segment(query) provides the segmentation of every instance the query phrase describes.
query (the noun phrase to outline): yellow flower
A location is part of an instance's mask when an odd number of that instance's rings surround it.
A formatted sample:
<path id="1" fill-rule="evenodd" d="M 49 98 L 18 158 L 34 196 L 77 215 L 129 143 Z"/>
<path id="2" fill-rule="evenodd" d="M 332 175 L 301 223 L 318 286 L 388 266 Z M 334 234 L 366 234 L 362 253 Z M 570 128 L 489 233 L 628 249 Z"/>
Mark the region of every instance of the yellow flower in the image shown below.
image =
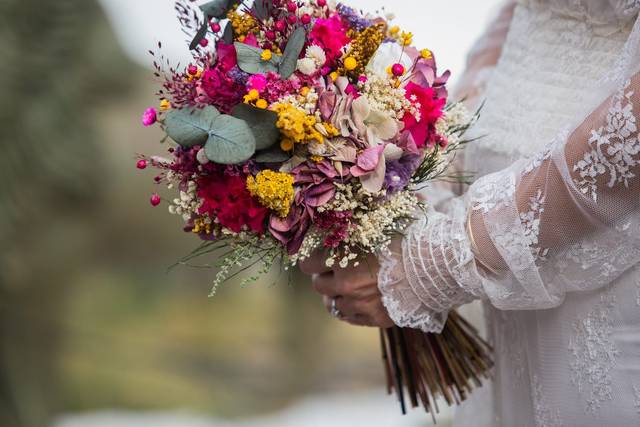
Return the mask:
<path id="1" fill-rule="evenodd" d="M 263 51 L 261 55 L 261 59 L 264 61 L 269 61 L 272 59 L 273 55 L 271 50 L 267 49 Z"/>
<path id="2" fill-rule="evenodd" d="M 321 163 L 324 159 L 324 157 L 315 155 L 310 157 L 310 160 L 317 163 Z"/>
<path id="3" fill-rule="evenodd" d="M 413 34 L 410 32 L 402 32 L 402 41 L 404 46 L 407 46 L 412 44 L 413 38 Z"/>
<path id="4" fill-rule="evenodd" d="M 259 92 L 255 89 L 251 89 L 248 93 L 248 94 L 244 96 L 244 103 L 248 103 L 259 100 L 260 96 Z"/>
<path id="5" fill-rule="evenodd" d="M 389 31 L 391 35 L 395 35 L 399 33 L 400 31 L 400 27 L 398 26 L 392 26 Z"/>
<path id="6" fill-rule="evenodd" d="M 198 234 L 202 233 L 207 234 L 212 234 L 212 226 L 210 222 L 206 222 L 204 218 L 195 218 L 194 223 L 192 231 L 194 234 Z"/>
<path id="7" fill-rule="evenodd" d="M 338 79 L 339 75 L 338 73 L 334 71 L 330 75 L 331 79 L 334 81 Z"/>
<path id="8" fill-rule="evenodd" d="M 344 61 L 344 66 L 347 71 L 351 71 L 355 69 L 358 65 L 358 63 L 356 59 L 354 57 L 350 56 L 351 57 L 347 57 Z"/>
<path id="9" fill-rule="evenodd" d="M 162 111 L 166 111 L 170 109 L 171 107 L 171 105 L 169 101 L 165 99 L 162 99 L 160 103 L 160 110 Z"/>
<path id="10" fill-rule="evenodd" d="M 316 128 L 317 121 L 315 116 L 307 115 L 304 111 L 289 104 L 276 104 L 271 108 L 278 114 L 278 118 L 276 125 L 280 130 L 286 139 L 290 139 L 293 143 L 306 143 L 315 140 L 320 142 L 324 142 L 324 137 Z"/>
<path id="11" fill-rule="evenodd" d="M 421 51 L 421 55 L 423 59 L 425 59 L 429 60 L 433 58 L 432 52 L 428 49 L 424 49 Z"/>
<path id="12" fill-rule="evenodd" d="M 261 109 L 265 109 L 268 107 L 268 103 L 266 100 L 262 99 L 258 99 L 256 102 L 256 107 Z"/>
<path id="13" fill-rule="evenodd" d="M 280 217 L 284 217 L 288 216 L 294 197 L 294 177 L 287 173 L 278 172 L 270 170 L 264 170 L 258 173 L 256 177 L 249 176 L 247 180 L 247 188 L 251 195 L 258 198 L 260 204 L 276 212 Z"/>
<path id="14" fill-rule="evenodd" d="M 284 151 L 289 151 L 293 150 L 294 146 L 294 142 L 290 139 L 283 139 L 280 144 L 281 149 Z"/>
<path id="15" fill-rule="evenodd" d="M 310 88 L 305 86 L 306 87 L 301 88 L 300 93 L 301 96 L 305 97 L 309 94 L 310 90 Z"/>

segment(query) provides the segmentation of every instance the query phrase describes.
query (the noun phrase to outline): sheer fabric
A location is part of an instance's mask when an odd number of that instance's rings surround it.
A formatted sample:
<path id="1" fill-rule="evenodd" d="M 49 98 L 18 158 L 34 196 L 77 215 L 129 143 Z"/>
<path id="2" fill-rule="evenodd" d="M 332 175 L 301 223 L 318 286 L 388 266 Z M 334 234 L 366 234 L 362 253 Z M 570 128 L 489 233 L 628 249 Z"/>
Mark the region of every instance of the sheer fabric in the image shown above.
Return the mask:
<path id="1" fill-rule="evenodd" d="M 380 286 L 388 311 L 398 325 L 440 332 L 449 310 L 476 299 L 487 300 L 490 329 L 498 357 L 494 384 L 486 390 L 494 398 L 478 407 L 491 412 L 490 420 L 479 424 L 481 413 L 472 413 L 474 425 L 509 426 L 595 426 L 612 421 L 635 425 L 640 419 L 640 333 L 640 273 L 636 269 L 640 261 L 640 77 L 638 73 L 640 24 L 636 23 L 638 2 L 521 0 L 516 8 L 505 41 L 497 57 L 495 76 L 488 79 L 486 93 L 487 106 L 478 131 L 490 135 L 481 143 L 468 149 L 464 167 L 471 165 L 482 175 L 463 196 L 447 200 L 411 227 L 405 238 L 381 258 Z M 488 43 L 489 49 L 500 49 L 500 44 Z M 606 14 L 588 15 L 606 9 Z M 487 397 L 480 393 L 470 400 Z"/>

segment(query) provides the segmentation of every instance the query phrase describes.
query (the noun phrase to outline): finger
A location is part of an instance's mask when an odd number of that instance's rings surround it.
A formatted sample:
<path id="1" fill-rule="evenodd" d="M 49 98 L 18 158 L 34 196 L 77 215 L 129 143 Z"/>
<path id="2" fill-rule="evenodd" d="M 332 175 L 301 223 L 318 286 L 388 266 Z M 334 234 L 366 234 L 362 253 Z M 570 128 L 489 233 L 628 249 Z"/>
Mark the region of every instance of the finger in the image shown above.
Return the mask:
<path id="1" fill-rule="evenodd" d="M 324 295 L 330 297 L 336 297 L 340 295 L 337 288 L 337 282 L 335 281 L 335 277 L 333 273 L 324 273 L 322 274 L 315 274 L 312 279 L 312 284 L 314 288 L 319 294 Z"/>
<path id="2" fill-rule="evenodd" d="M 345 297 L 339 298 L 336 302 L 336 306 L 344 315 L 345 319 L 350 323 L 362 326 L 373 326 L 386 328 L 393 326 L 393 322 L 389 317 L 387 312 L 379 296 L 366 299 L 356 299 Z"/>
<path id="3" fill-rule="evenodd" d="M 299 263 L 299 267 L 302 272 L 307 275 L 320 274 L 332 271 L 332 269 L 326 266 L 326 261 L 327 255 L 325 251 L 317 250 L 309 257 Z"/>

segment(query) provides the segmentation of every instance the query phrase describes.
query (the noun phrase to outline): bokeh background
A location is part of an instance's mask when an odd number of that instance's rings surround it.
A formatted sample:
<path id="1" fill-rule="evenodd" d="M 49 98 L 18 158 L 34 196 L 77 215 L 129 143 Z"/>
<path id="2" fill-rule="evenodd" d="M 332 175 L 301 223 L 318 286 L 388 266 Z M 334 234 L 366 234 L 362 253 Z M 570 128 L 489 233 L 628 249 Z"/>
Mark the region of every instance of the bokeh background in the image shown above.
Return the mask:
<path id="1" fill-rule="evenodd" d="M 197 244 L 163 208 L 152 209 L 147 201 L 154 189 L 152 172 L 135 170 L 135 153 L 163 153 L 159 131 L 140 126 L 141 111 L 157 103 L 147 50 L 163 40 L 165 54 L 179 62 L 188 61 L 185 39 L 174 19 L 171 0 L 0 0 L 0 313 L 0 427 L 129 427 L 408 426 L 431 425 L 423 412 L 401 417 L 394 398 L 385 396 L 377 330 L 346 326 L 329 318 L 304 277 L 294 274 L 290 281 L 265 280 L 245 288 L 229 283 L 212 299 L 207 298 L 212 271 L 181 268 L 167 272 L 167 267 Z M 355 0 L 348 3 L 372 11 L 387 5 L 403 29 L 414 30 L 417 45 L 435 50 L 441 66 L 460 74 L 465 54 L 499 0 L 404 0 L 400 2 Z M 439 425 L 448 425 L 446 409 Z"/>

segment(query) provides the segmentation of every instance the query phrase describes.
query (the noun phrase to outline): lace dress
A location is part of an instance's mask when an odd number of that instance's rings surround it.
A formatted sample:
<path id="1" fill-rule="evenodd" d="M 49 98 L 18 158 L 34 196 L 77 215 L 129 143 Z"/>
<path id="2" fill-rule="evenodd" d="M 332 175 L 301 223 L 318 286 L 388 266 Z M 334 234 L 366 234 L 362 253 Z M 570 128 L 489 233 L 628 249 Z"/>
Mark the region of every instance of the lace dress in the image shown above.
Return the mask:
<path id="1" fill-rule="evenodd" d="M 477 299 L 485 302 L 489 334 L 497 353 L 494 381 L 476 392 L 460 410 L 456 423 L 462 426 L 551 427 L 640 425 L 640 141 L 638 137 L 640 122 L 640 23 L 637 19 L 640 1 L 590 0 L 522 0 L 508 7 L 471 58 L 478 63 L 466 79 L 487 103 L 475 132 L 489 136 L 467 148 L 463 167 L 481 177 L 460 196 L 449 199 L 413 225 L 399 246 L 382 256 L 379 283 L 388 312 L 398 325 L 440 332 L 449 310 Z"/>

